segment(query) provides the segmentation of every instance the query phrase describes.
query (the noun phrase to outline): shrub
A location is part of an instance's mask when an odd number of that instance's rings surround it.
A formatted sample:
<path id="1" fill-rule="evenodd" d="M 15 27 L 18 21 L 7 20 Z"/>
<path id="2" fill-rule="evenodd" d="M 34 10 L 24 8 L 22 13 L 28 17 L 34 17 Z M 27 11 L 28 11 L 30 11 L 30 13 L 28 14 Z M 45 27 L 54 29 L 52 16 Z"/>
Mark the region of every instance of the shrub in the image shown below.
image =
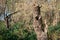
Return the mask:
<path id="1" fill-rule="evenodd" d="M 36 40 L 36 35 L 33 29 L 28 29 L 28 28 L 24 26 L 24 22 L 18 22 L 16 23 L 8 29 L 9 28 L 6 28 L 5 24 L 0 22 L 0 26 L 1 24 L 0 29 L 0 40 Z"/>
<path id="2" fill-rule="evenodd" d="M 56 40 L 60 39 L 60 23 L 58 23 L 58 24 L 54 26 L 50 26 L 48 29 L 48 33 L 49 37 L 48 35 L 49 39 L 50 40 L 52 40 L 50 39 L 55 40 Z"/>

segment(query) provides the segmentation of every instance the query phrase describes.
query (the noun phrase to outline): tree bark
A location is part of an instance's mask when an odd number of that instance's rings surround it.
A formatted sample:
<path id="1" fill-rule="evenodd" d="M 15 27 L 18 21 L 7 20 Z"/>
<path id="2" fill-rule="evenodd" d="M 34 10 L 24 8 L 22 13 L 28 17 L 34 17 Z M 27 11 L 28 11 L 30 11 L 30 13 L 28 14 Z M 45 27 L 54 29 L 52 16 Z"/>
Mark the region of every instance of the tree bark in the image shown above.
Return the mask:
<path id="1" fill-rule="evenodd" d="M 42 19 L 40 8 L 42 7 L 36 6 L 35 6 L 33 10 L 34 14 L 33 12 L 33 26 L 37 36 L 37 40 L 47 40 L 47 34 L 45 33 L 45 29 Z"/>

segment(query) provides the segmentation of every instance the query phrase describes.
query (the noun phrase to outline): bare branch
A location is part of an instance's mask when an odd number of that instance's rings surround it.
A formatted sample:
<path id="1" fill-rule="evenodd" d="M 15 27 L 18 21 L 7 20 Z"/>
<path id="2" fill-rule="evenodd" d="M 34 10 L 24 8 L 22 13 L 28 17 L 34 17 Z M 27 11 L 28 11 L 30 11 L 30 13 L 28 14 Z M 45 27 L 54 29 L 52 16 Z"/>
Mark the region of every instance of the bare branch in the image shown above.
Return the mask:
<path id="1" fill-rule="evenodd" d="M 19 10 L 12 13 L 9 15 L 8 16 L 11 16 L 21 11 Z M 6 17 L 7 17 L 7 16 Z"/>

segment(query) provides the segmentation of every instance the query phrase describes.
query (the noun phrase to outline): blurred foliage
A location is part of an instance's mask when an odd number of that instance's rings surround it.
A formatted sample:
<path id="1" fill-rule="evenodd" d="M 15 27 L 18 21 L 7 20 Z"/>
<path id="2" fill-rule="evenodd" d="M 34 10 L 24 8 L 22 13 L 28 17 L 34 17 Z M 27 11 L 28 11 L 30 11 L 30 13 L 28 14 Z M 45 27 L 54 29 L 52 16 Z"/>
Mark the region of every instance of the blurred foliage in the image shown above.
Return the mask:
<path id="1" fill-rule="evenodd" d="M 60 40 L 60 22 L 58 23 L 56 23 L 58 24 L 54 26 L 50 26 L 48 29 L 48 40 Z"/>
<path id="2" fill-rule="evenodd" d="M 0 30 L 6 29 L 6 27 L 4 26 L 6 26 L 4 22 L 5 21 L 0 21 Z"/>
<path id="3" fill-rule="evenodd" d="M 25 23 L 21 21 L 22 22 L 18 22 L 14 24 L 12 24 L 14 25 L 9 28 L 10 29 L 6 28 L 6 27 L 4 23 L 4 22 L 1 21 L 0 24 L 0 40 L 37 40 L 36 37 L 36 35 L 33 28 L 28 29 L 30 28 L 27 27 L 23 25 L 25 25 Z"/>

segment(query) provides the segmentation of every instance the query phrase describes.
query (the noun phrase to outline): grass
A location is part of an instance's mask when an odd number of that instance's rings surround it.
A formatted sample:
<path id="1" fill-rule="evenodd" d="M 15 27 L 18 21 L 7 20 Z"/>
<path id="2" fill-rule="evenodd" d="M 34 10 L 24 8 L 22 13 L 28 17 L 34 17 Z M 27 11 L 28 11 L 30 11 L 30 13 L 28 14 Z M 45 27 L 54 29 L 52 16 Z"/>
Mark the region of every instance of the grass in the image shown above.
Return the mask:
<path id="1" fill-rule="evenodd" d="M 8 29 L 6 27 L 4 22 L 2 21 L 0 21 L 0 40 L 37 40 L 36 37 L 36 35 L 33 29 L 31 29 L 33 28 L 29 29 L 25 26 L 23 25 L 25 25 L 24 22 L 20 21 L 22 22 L 18 22 L 14 24 L 13 25 L 13 26 Z"/>
<path id="2" fill-rule="evenodd" d="M 50 26 L 48 29 L 48 33 L 49 37 L 48 35 L 49 39 L 50 40 L 52 40 L 50 39 L 55 40 L 56 40 L 60 39 L 60 23 L 58 23 L 58 24 L 54 26 Z"/>

